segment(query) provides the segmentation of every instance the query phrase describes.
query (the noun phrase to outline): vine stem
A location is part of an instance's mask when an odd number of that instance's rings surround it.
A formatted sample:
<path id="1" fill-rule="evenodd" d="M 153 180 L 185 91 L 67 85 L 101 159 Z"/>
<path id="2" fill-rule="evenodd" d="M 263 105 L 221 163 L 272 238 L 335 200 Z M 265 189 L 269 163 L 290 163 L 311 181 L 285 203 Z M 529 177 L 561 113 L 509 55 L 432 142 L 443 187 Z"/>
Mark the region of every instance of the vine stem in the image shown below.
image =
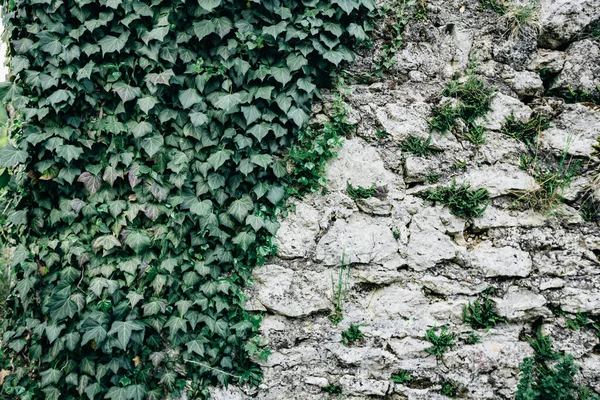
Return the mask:
<path id="1" fill-rule="evenodd" d="M 189 363 L 190 363 L 202 366 L 210 370 L 213 370 L 227 375 L 238 379 L 240 379 L 243 377 L 232 374 L 220 369 L 213 367 L 212 367 L 207 364 L 191 360 L 184 360 L 184 362 Z"/>

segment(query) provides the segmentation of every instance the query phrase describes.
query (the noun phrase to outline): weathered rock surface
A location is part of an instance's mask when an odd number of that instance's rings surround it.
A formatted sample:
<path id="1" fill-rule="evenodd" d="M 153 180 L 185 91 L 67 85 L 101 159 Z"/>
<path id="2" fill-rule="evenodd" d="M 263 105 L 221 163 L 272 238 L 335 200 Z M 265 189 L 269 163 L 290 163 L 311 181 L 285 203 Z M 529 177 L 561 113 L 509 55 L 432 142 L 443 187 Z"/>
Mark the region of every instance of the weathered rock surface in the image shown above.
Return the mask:
<path id="1" fill-rule="evenodd" d="M 552 89 L 582 91 L 591 93 L 600 91 L 600 59 L 600 42 L 587 39 L 576 42 L 570 45 L 566 52 L 566 58 L 562 69 L 556 80 L 552 85 Z"/>
<path id="2" fill-rule="evenodd" d="M 550 127 L 542 133 L 540 140 L 540 144 L 543 148 L 548 149 L 560 157 L 565 151 L 569 156 L 588 157 L 592 154 L 600 126 L 600 111 L 593 109 L 581 104 L 570 104 L 565 106 L 564 111 L 552 122 Z"/>
<path id="3" fill-rule="evenodd" d="M 578 35 L 600 15 L 600 2 L 597 0 L 542 0 L 540 4 L 540 22 L 542 30 L 538 40 L 541 46 L 555 49 L 572 41 Z"/>
<path id="4" fill-rule="evenodd" d="M 470 254 L 471 261 L 473 266 L 481 270 L 486 277 L 497 277 L 501 276 L 510 277 L 526 277 L 531 273 L 532 267 L 532 262 L 529 253 L 510 247 L 503 247 L 497 248 L 493 247 L 488 243 L 482 243 L 473 250 Z"/>

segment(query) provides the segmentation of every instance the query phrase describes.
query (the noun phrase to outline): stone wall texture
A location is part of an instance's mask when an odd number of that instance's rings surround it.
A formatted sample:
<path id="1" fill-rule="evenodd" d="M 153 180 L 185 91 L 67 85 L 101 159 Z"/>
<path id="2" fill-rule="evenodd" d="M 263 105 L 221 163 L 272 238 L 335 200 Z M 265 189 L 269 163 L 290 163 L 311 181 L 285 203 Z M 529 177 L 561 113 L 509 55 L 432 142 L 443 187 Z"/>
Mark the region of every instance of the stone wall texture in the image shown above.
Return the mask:
<path id="1" fill-rule="evenodd" d="M 595 90 L 600 83 L 600 40 L 586 33 L 600 15 L 600 0 L 542 0 L 536 3 L 514 2 L 508 6 L 534 4 L 537 8 L 533 23 L 515 37 L 506 32 L 508 21 L 473 0 L 426 0 L 427 20 L 410 20 L 394 66 L 381 78 L 369 77 L 379 44 L 360 50 L 356 61 L 346 67 L 348 76 L 362 76 L 367 83 L 352 83 L 346 101 L 350 108 L 348 118 L 357 128 L 328 166 L 326 190 L 295 201 L 278 234 L 278 255 L 254 272 L 255 285 L 248 290 L 248 310 L 263 312 L 262 335 L 273 354 L 262 364 L 265 376 L 260 388 L 234 387 L 215 389 L 213 399 L 317 400 L 331 398 L 323 389 L 329 385 L 340 386 L 344 399 L 447 399 L 439 392 L 442 379 L 452 379 L 465 386 L 467 399 L 512 399 L 516 394 L 521 360 L 534 352 L 526 339 L 540 323 L 543 331 L 552 337 L 555 350 L 571 353 L 580 367 L 579 379 L 600 393 L 600 340 L 592 329 L 568 330 L 565 320 L 577 312 L 600 315 L 600 230 L 596 222 L 585 222 L 579 214 L 583 198 L 598 199 L 598 158 L 591 153 L 600 133 L 600 106 L 589 103 L 569 103 L 547 94 L 549 89 Z M 432 156 L 415 157 L 397 145 L 411 135 L 427 139 L 432 109 L 443 101 L 441 93 L 456 73 L 466 75 L 470 64 L 473 72 L 497 91 L 484 124 L 486 143 L 477 147 L 457 134 L 433 134 L 432 145 L 441 151 Z M 526 145 L 499 132 L 509 114 L 526 121 L 534 112 L 552 119 L 538 140 L 540 154 L 582 164 L 578 174 L 562 194 L 564 201 L 549 214 L 512 206 L 518 192 L 538 189 L 538 181 L 519 167 Z M 471 219 L 455 217 L 445 206 L 424 201 L 417 195 L 432 186 L 450 184 L 453 180 L 487 188 L 492 200 L 482 217 Z M 463 306 L 477 299 L 490 286 L 496 289 L 490 296 L 498 312 L 507 322 L 477 333 L 482 341 L 471 345 L 464 342 L 473 329 L 463 321 Z M 425 332 L 435 325 L 457 335 L 455 346 L 439 358 L 426 353 Z M 342 304 L 343 320 L 336 326 L 329 319 L 342 264 L 349 266 L 346 297 Z M 346 194 L 346 181 L 358 187 L 378 186 L 378 196 L 354 201 Z M 359 324 L 365 339 L 351 346 L 343 345 L 341 333 L 352 324 Z M 390 375 L 399 370 L 407 370 L 419 383 L 408 386 L 392 383 Z M 551 87 L 545 87 L 540 75 L 552 73 Z M 327 118 L 316 107 L 315 122 Z M 437 183 L 426 183 L 432 173 L 440 176 Z M 452 168 L 461 160 L 467 164 L 463 169 Z M 558 307 L 567 314 L 558 316 Z"/>

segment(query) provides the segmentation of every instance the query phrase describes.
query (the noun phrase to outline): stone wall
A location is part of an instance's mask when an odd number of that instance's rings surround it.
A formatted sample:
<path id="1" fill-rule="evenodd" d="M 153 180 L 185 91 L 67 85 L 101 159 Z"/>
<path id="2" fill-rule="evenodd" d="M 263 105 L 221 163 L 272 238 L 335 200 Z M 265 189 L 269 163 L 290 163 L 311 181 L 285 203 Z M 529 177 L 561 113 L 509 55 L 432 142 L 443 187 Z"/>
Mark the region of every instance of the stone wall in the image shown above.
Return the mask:
<path id="1" fill-rule="evenodd" d="M 426 0 L 428 19 L 411 21 L 406 28 L 405 41 L 391 70 L 380 79 L 368 75 L 381 42 L 361 51 L 357 61 L 346 68 L 349 76 L 361 77 L 369 83 L 351 85 L 349 121 L 357 127 L 355 137 L 347 139 L 337 158 L 329 164 L 326 191 L 296 201 L 278 233 L 278 256 L 254 271 L 255 286 L 249 290 L 249 309 L 265 313 L 261 332 L 273 353 L 263 365 L 265 377 L 260 388 L 215 389 L 214 399 L 329 399 L 324 387 L 338 385 L 347 399 L 441 399 L 440 382 L 451 378 L 466 388 L 465 397 L 475 399 L 512 399 L 516 392 L 521 361 L 534 353 L 526 338 L 538 326 L 553 339 L 554 349 L 572 354 L 581 368 L 580 380 L 600 392 L 600 341 L 592 328 L 568 329 L 565 322 L 577 312 L 600 316 L 600 230 L 595 222 L 584 222 L 579 212 L 583 198 L 598 199 L 595 184 L 599 159 L 591 154 L 600 132 L 600 106 L 589 103 L 568 103 L 547 93 L 552 89 L 595 90 L 600 83 L 600 40 L 588 34 L 590 25 L 600 16 L 600 0 L 541 0 L 535 18 L 514 38 L 507 31 L 509 20 L 480 7 L 475 0 Z M 432 109 L 443 101 L 441 94 L 455 73 L 465 75 L 470 62 L 474 73 L 497 91 L 484 122 L 486 143 L 477 147 L 457 134 L 433 134 L 432 146 L 440 150 L 436 155 L 414 157 L 397 146 L 409 136 L 428 138 Z M 520 167 L 526 145 L 499 132 L 508 115 L 527 121 L 534 112 L 551 118 L 550 126 L 540 135 L 538 149 L 548 159 L 564 159 L 583 164 L 559 207 L 545 213 L 514 205 L 517 193 L 538 189 L 539 182 Z M 492 202 L 480 218 L 466 219 L 453 216 L 447 207 L 425 201 L 417 195 L 432 186 L 448 184 L 454 180 L 488 189 Z M 473 330 L 463 321 L 463 306 L 478 299 L 488 287 L 496 288 L 490 296 L 500 316 L 507 320 L 492 329 L 476 331 L 482 340 L 474 345 L 464 343 Z M 425 332 L 433 326 L 444 327 L 456 335 L 456 345 L 439 358 L 426 353 Z M 350 267 L 347 295 L 342 304 L 342 321 L 336 326 L 329 319 L 342 264 Z M 346 181 L 357 187 L 378 186 L 376 197 L 354 201 L 346 194 Z M 359 324 L 365 339 L 351 346 L 343 345 L 341 333 L 352 324 Z M 392 372 L 407 370 L 416 380 L 407 386 L 390 382 Z M 431 174 L 439 175 L 437 183 L 426 183 Z M 545 85 L 539 74 L 556 78 Z M 452 168 L 460 161 L 466 161 L 465 168 Z"/>

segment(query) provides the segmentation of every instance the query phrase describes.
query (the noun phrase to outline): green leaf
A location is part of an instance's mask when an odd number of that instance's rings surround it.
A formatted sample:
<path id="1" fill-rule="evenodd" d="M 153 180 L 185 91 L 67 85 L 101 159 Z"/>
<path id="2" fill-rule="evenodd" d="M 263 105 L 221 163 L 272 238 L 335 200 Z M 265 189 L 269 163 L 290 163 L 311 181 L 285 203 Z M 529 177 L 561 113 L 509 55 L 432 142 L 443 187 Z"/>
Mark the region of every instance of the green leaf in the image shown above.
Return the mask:
<path id="1" fill-rule="evenodd" d="M 247 216 L 246 221 L 246 225 L 250 225 L 253 229 L 255 231 L 257 231 L 264 227 L 264 222 L 263 218 L 253 214 L 251 214 Z"/>
<path id="2" fill-rule="evenodd" d="M 214 106 L 227 112 L 231 112 L 234 108 L 240 104 L 241 100 L 241 95 L 238 93 L 228 94 L 230 93 L 219 93 L 217 99 L 213 104 Z"/>
<path id="3" fill-rule="evenodd" d="M 94 400 L 95 396 L 101 392 L 101 387 L 99 383 L 95 382 L 85 388 L 85 392 L 88 397 L 88 400 Z"/>
<path id="4" fill-rule="evenodd" d="M 290 71 L 295 71 L 300 69 L 304 66 L 308 64 L 308 60 L 302 55 L 297 53 L 292 53 L 287 57 L 286 62 L 287 65 Z"/>
<path id="5" fill-rule="evenodd" d="M 190 112 L 189 116 L 193 126 L 195 127 L 199 127 L 204 125 L 208 123 L 209 119 L 207 115 L 201 112 L 195 111 L 191 112 Z"/>
<path id="6" fill-rule="evenodd" d="M 83 79 L 88 79 L 90 78 L 94 68 L 95 64 L 93 61 L 89 61 L 84 67 L 80 68 L 77 72 L 77 80 L 79 81 Z"/>
<path id="7" fill-rule="evenodd" d="M 256 137 L 256 139 L 260 142 L 268 133 L 270 129 L 269 130 L 269 125 L 265 123 L 259 123 L 261 124 L 256 124 L 246 131 Z"/>
<path id="8" fill-rule="evenodd" d="M 194 214 L 194 215 L 203 216 L 211 215 L 213 206 L 211 201 L 209 200 L 205 200 L 201 201 L 195 200 L 193 204 L 190 207 L 190 212 Z"/>
<path id="9" fill-rule="evenodd" d="M 144 232 L 139 230 L 131 231 L 127 236 L 125 240 L 125 244 L 131 248 L 136 253 L 140 253 L 151 244 L 151 240 L 149 236 Z"/>
<path id="10" fill-rule="evenodd" d="M 195 353 L 200 356 L 204 356 L 204 343 L 198 340 L 194 340 L 186 343 L 187 351 L 190 352 Z"/>
<path id="11" fill-rule="evenodd" d="M 207 36 L 211 34 L 216 32 L 216 27 L 214 23 L 210 20 L 204 20 L 193 24 L 193 27 L 194 33 L 199 40 L 201 40 Z"/>
<path id="12" fill-rule="evenodd" d="M 81 345 L 84 345 L 92 340 L 94 340 L 96 344 L 102 343 L 105 339 L 107 335 L 107 331 L 104 327 L 100 325 L 96 325 L 86 331 L 83 336 Z"/>
<path id="13" fill-rule="evenodd" d="M 226 161 L 230 159 L 233 152 L 230 150 L 219 150 L 211 155 L 207 160 L 207 161 L 213 168 L 215 170 L 219 169 L 219 167 L 223 165 Z"/>
<path id="14" fill-rule="evenodd" d="M 209 12 L 213 11 L 216 8 L 221 4 L 221 0 L 199 0 L 198 2 L 200 6 L 200 7 Z"/>
<path id="15" fill-rule="evenodd" d="M 242 112 L 246 120 L 246 123 L 249 125 L 259 119 L 262 115 L 259 109 L 254 105 L 249 105 L 251 106 L 247 106 L 241 107 Z"/>
<path id="16" fill-rule="evenodd" d="M 149 114 L 149 111 L 153 109 L 155 105 L 159 103 L 158 99 L 155 97 L 151 96 L 147 96 L 142 98 L 138 99 L 137 104 L 140 109 L 147 115 Z"/>
<path id="17" fill-rule="evenodd" d="M 271 35 L 274 39 L 278 38 L 276 37 L 283 32 L 285 32 L 287 27 L 287 23 L 281 20 L 278 24 L 270 26 L 267 26 L 263 27 L 262 31 L 264 35 Z"/>
<path id="18" fill-rule="evenodd" d="M 103 56 L 109 53 L 117 52 L 120 53 L 125 46 L 129 33 L 127 32 L 122 34 L 118 37 L 110 35 L 108 35 L 99 40 L 98 43 L 102 50 Z"/>
<path id="19" fill-rule="evenodd" d="M 354 9 L 358 9 L 360 5 L 356 2 L 351 0 L 332 0 L 331 2 L 338 5 L 344 10 L 346 14 L 351 14 Z"/>
<path id="20" fill-rule="evenodd" d="M 262 167 L 266 169 L 272 161 L 273 160 L 272 156 L 271 156 L 267 154 L 261 154 L 257 155 L 252 155 L 250 158 L 252 163 L 253 163 Z"/>
<path id="21" fill-rule="evenodd" d="M 240 222 L 244 222 L 245 219 L 248 214 L 254 207 L 253 203 L 249 196 L 243 196 L 243 197 L 232 202 L 228 209 L 228 213 L 234 217 Z"/>
<path id="22" fill-rule="evenodd" d="M 83 150 L 81 148 L 71 145 L 63 145 L 58 148 L 56 152 L 58 156 L 62 157 L 63 158 L 69 163 L 73 160 L 77 160 L 83 154 Z"/>
<path id="23" fill-rule="evenodd" d="M 9 146 L 0 147 L 0 168 L 10 168 L 15 167 L 20 164 L 23 164 L 27 161 L 28 155 L 27 151 L 19 150 L 11 145 L 7 145 Z"/>
<path id="24" fill-rule="evenodd" d="M 126 387 L 128 393 L 128 399 L 137 400 L 144 400 L 145 397 L 147 393 L 146 387 L 145 386 L 140 384 L 135 384 L 137 385 L 131 385 Z"/>
<path id="25" fill-rule="evenodd" d="M 176 334 L 176 333 L 180 331 L 187 332 L 187 321 L 183 318 L 175 316 L 171 316 L 167 322 L 165 323 L 165 327 L 171 328 L 170 329 L 170 335 L 172 336 Z"/>
<path id="26" fill-rule="evenodd" d="M 137 87 L 130 86 L 122 82 L 118 82 L 113 85 L 113 89 L 119 96 L 123 102 L 127 102 L 135 99 L 136 98 L 141 96 L 141 89 Z"/>
<path id="27" fill-rule="evenodd" d="M 295 124 L 300 128 L 307 124 L 309 120 L 309 115 L 302 110 L 302 109 L 294 107 L 292 107 L 287 115 L 292 118 Z"/>
<path id="28" fill-rule="evenodd" d="M 127 321 L 116 321 L 112 323 L 110 331 L 109 330 L 108 335 L 112 335 L 117 334 L 117 338 L 119 345 L 122 350 L 126 349 L 133 331 L 140 331 L 144 329 L 144 326 L 139 322 L 132 320 Z"/>
<path id="29" fill-rule="evenodd" d="M 188 89 L 180 91 L 178 97 L 184 109 L 189 108 L 198 103 L 202 102 L 202 99 L 198 93 L 195 89 Z"/>
<path id="30" fill-rule="evenodd" d="M 115 236 L 111 235 L 104 235 L 95 239 L 92 243 L 92 248 L 95 253 L 100 249 L 104 249 L 106 252 L 116 247 L 121 247 L 121 243 Z"/>
<path id="31" fill-rule="evenodd" d="M 129 395 L 128 389 L 126 388 L 121 388 L 113 386 L 110 389 L 104 397 L 104 399 L 117 400 L 130 400 L 131 398 Z"/>
<path id="32" fill-rule="evenodd" d="M 161 134 L 148 137 L 144 138 L 141 142 L 141 146 L 151 158 L 153 156 L 164 146 L 164 138 Z"/>
<path id="33" fill-rule="evenodd" d="M 49 305 L 49 308 L 51 312 L 52 320 L 59 321 L 66 318 L 73 318 L 78 310 L 77 304 L 69 298 L 52 301 Z"/>
<path id="34" fill-rule="evenodd" d="M 40 382 L 40 387 L 45 387 L 49 385 L 58 383 L 58 382 L 62 376 L 63 375 L 61 371 L 56 369 L 49 369 L 40 373 L 41 383 Z"/>
<path id="35" fill-rule="evenodd" d="M 272 67 L 271 70 L 272 75 L 275 80 L 280 83 L 284 86 L 290 81 L 291 81 L 291 76 L 290 71 L 288 68 L 282 67 L 280 68 L 276 67 Z"/>
<path id="36" fill-rule="evenodd" d="M 140 121 L 129 126 L 131 132 L 135 138 L 140 138 L 153 131 L 153 127 L 152 124 L 146 121 Z"/>
<path id="37" fill-rule="evenodd" d="M 232 239 L 233 243 L 238 245 L 245 251 L 247 251 L 251 244 L 255 242 L 256 240 L 256 236 L 253 232 L 243 231 L 242 231 Z"/>

